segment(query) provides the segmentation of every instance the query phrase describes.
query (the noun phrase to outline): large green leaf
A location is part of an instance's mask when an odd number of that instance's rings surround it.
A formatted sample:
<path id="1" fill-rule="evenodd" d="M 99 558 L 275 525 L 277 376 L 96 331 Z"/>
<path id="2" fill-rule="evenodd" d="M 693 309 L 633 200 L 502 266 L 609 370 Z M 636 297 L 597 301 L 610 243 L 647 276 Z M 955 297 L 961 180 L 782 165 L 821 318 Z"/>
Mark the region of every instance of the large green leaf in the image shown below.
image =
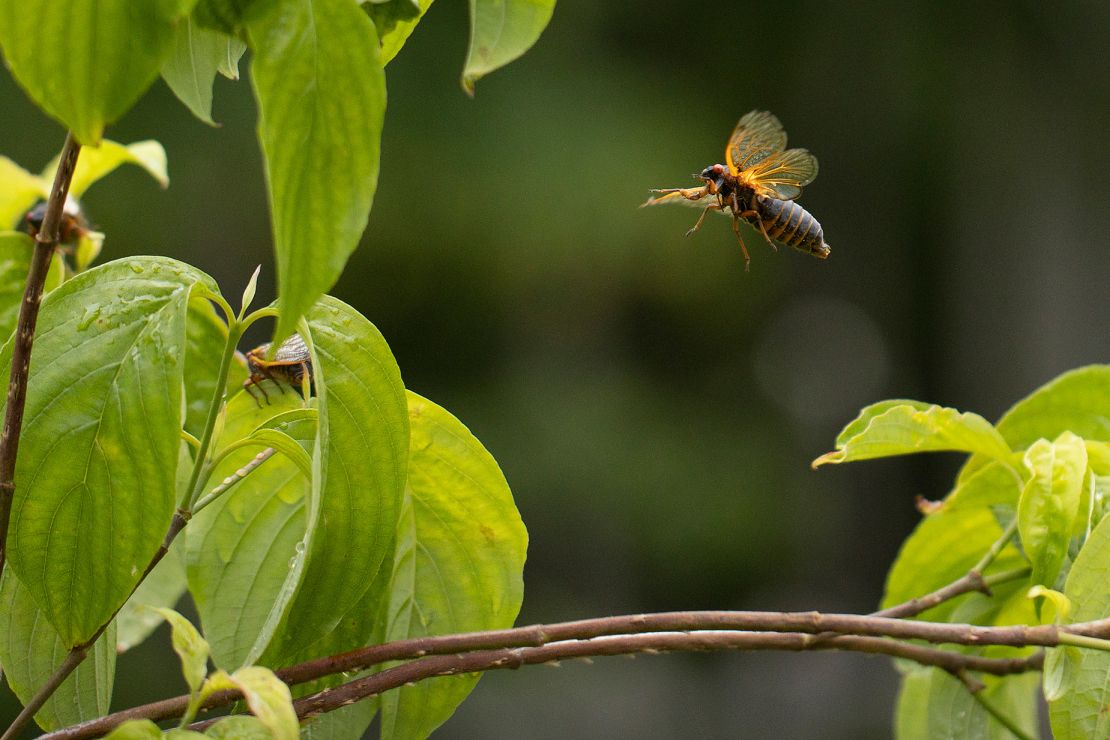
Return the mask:
<path id="1" fill-rule="evenodd" d="M 1014 450 L 1023 450 L 1040 438 L 1054 439 L 1064 431 L 1070 431 L 1086 440 L 1110 442 L 1110 364 L 1085 366 L 1065 373 L 1041 387 L 1009 409 L 995 427 Z M 990 460 L 975 455 L 964 467 L 960 474 L 961 481 Z"/>
<path id="2" fill-rule="evenodd" d="M 1007 462 L 1011 455 L 1010 448 L 993 426 L 979 415 L 934 405 L 928 406 L 919 402 L 898 402 L 886 401 L 865 408 L 842 432 L 836 440 L 836 450 L 821 456 L 813 462 L 814 466 L 929 451 L 961 451 L 981 454 Z"/>
<path id="3" fill-rule="evenodd" d="M 989 508 L 974 507 L 940 512 L 926 516 L 904 543 L 888 575 L 882 607 L 886 608 L 933 591 L 965 575 L 983 556 L 991 546 L 1003 533 Z M 1012 545 L 1008 545 L 994 561 L 992 570 L 1007 570 L 1024 565 L 1025 561 Z M 955 606 L 957 602 L 948 601 L 923 614 L 930 619 L 943 620 Z"/>
<path id="4" fill-rule="evenodd" d="M 325 295 L 307 315 L 313 344 L 319 414 L 318 450 L 314 453 L 314 488 L 319 488 L 318 507 L 307 512 L 307 568 L 285 622 L 267 654 L 267 663 L 284 664 L 319 655 L 321 644 L 337 650 L 363 646 L 373 627 L 374 611 L 362 610 L 362 599 L 390 551 L 403 496 L 409 451 L 409 429 L 404 390 L 397 364 L 385 341 L 375 327 L 350 306 Z M 360 631 L 343 626 L 353 643 L 335 646 L 327 637 L 347 620 L 354 620 Z M 352 546 L 358 549 L 358 558 L 351 558 Z"/>
<path id="5" fill-rule="evenodd" d="M 3 666 L 8 684 L 21 701 L 27 702 L 55 671 L 65 658 L 68 650 L 29 592 L 9 568 L 0 579 L 0 662 Z M 44 730 L 56 729 L 107 714 L 111 698 L 116 662 L 114 624 L 94 645 L 88 657 L 61 685 L 35 716 L 36 721 Z"/>
<path id="6" fill-rule="evenodd" d="M 1018 508 L 1018 525 L 1023 547 L 1033 566 L 1033 582 L 1053 588 L 1064 563 L 1074 523 L 1079 513 L 1079 507 L 1087 464 L 1087 455 L 1083 440 L 1066 431 L 1053 442 L 1038 440 L 1025 452 L 1025 464 L 1031 475 L 1022 492 Z"/>
<path id="7" fill-rule="evenodd" d="M 514 622 L 523 598 L 522 576 L 528 537 L 506 481 L 494 459 L 460 421 L 433 403 L 410 392 L 411 451 L 408 489 L 400 523 L 389 601 L 386 639 L 390 641 L 419 636 L 507 628 Z M 438 678 L 386 693 L 382 698 L 382 738 L 424 737 L 449 718 L 478 681 L 478 675 Z"/>
<path id="8" fill-rule="evenodd" d="M 1110 653 L 1100 650 L 1076 649 L 1078 659 L 1069 661 L 1069 674 L 1062 683 L 1066 688 L 1060 697 L 1049 703 L 1052 729 L 1055 740 L 1081 740 L 1110 737 L 1110 714 L 1105 710 L 1110 703 Z M 1106 588 L 1110 580 L 1110 518 L 1105 518 L 1093 531 L 1071 566 L 1065 586 L 1065 595 L 1072 601 L 1073 609 L 1067 621 L 1075 623 L 1110 618 L 1110 589 Z"/>
<path id="9" fill-rule="evenodd" d="M 241 41 L 218 31 L 203 27 L 190 18 L 179 23 L 176 31 L 174 49 L 162 65 L 161 72 L 163 79 L 179 99 L 201 120 L 215 126 L 212 116 L 213 82 L 218 72 L 228 76 L 237 77 L 237 63 L 245 48 Z"/>
<path id="10" fill-rule="evenodd" d="M 33 240 L 22 232 L 0 232 L 0 338 L 6 339 L 10 335 L 16 324 L 32 256 L 35 245 Z M 60 285 L 64 278 L 64 265 L 60 256 L 55 254 L 45 281 L 44 292 L 48 293 Z"/>
<path id="11" fill-rule="evenodd" d="M 185 532 L 188 581 L 216 665 L 230 670 L 247 663 L 249 657 L 265 648 L 297 582 L 286 585 L 288 579 L 303 573 L 303 554 L 297 551 L 305 533 L 304 498 L 310 486 L 293 462 L 276 454 L 193 518 Z M 218 452 L 283 414 L 302 408 L 302 402 L 294 392 L 278 393 L 271 388 L 269 404 L 259 405 L 248 393 L 239 393 L 230 400 L 226 408 L 222 434 L 216 445 Z M 213 487 L 250 461 L 264 448 L 248 447 L 232 451 L 214 470 L 208 486 Z M 311 450 L 315 436 L 315 423 L 300 420 L 285 427 L 285 431 Z"/>
<path id="12" fill-rule="evenodd" d="M 895 737 L 899 740 L 1013 740 L 1014 735 L 977 702 L 960 681 L 941 669 L 931 668 L 912 671 L 904 677 L 895 715 Z M 983 690 L 983 698 L 1031 736 L 1037 736 L 1036 703 L 1033 698 L 1037 685 L 1037 673 L 1007 677 Z"/>
<path id="13" fill-rule="evenodd" d="M 190 10 L 190 0 L 70 0 L 61 6 L 54 0 L 25 0 L 0 3 L 0 43 L 12 74 L 38 106 L 71 130 L 82 144 L 98 144 L 104 126 L 123 115 L 155 79 L 162 62 L 172 47 L 175 21 Z"/>
<path id="14" fill-rule="evenodd" d="M 299 319 L 335 282 L 364 231 L 377 183 L 380 141 L 385 105 L 385 81 L 375 26 L 353 0 L 285 0 L 249 17 L 247 26 L 252 50 L 252 80 L 260 110 L 258 133 L 264 157 L 277 261 L 280 315 L 274 339 L 279 342 L 293 332 Z"/>
<path id="15" fill-rule="evenodd" d="M 113 262 L 79 275 L 48 295 L 42 304 L 30 373 L 24 424 L 18 460 L 9 545 L 10 562 L 68 646 L 84 642 L 125 602 L 162 540 L 173 513 L 181 425 L 183 356 L 187 305 L 194 286 L 202 283 L 215 292 L 211 279 L 191 267 L 169 259 L 148 257 Z M 0 385 L 6 386 L 12 351 L 9 344 L 0 355 Z"/>
<path id="16" fill-rule="evenodd" d="M 470 42 L 462 77 L 462 85 L 469 94 L 473 94 L 474 84 L 477 80 L 519 57 L 532 46 L 548 23 L 554 10 L 555 0 L 469 0 L 471 20 Z"/>

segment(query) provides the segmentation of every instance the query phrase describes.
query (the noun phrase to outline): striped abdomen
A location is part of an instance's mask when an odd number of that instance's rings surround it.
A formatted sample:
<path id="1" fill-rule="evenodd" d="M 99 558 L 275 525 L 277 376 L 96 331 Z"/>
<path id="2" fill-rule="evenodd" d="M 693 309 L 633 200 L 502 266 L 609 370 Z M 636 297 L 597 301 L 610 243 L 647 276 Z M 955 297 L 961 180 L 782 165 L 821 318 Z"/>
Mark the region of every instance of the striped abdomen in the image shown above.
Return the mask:
<path id="1" fill-rule="evenodd" d="M 823 260 L 830 254 L 830 248 L 824 241 L 822 228 L 816 219 L 796 202 L 761 196 L 755 199 L 755 209 L 759 214 L 765 230 L 772 240 L 811 254 Z"/>

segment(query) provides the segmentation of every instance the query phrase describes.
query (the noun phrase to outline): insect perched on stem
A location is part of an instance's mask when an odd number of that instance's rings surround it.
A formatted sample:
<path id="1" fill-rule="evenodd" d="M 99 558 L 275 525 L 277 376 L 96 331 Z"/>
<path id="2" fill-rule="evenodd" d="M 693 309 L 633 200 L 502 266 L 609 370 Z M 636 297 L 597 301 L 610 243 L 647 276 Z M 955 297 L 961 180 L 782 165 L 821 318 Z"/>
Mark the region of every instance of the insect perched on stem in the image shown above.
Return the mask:
<path id="1" fill-rule="evenodd" d="M 650 191 L 659 195 L 648 200 L 644 206 L 662 203 L 680 203 L 704 209 L 694 226 L 686 234 L 697 232 L 709 210 L 731 216 L 733 229 L 744 256 L 746 271 L 750 263 L 750 256 L 739 229 L 740 219 L 756 226 L 775 251 L 779 243 L 824 259 L 830 254 L 830 247 L 824 240 L 823 230 L 815 218 L 795 202 L 804 187 L 814 180 L 818 171 L 817 159 L 805 149 L 786 149 L 787 136 L 779 120 L 767 111 L 752 111 L 741 118 L 734 130 L 726 148 L 726 164 L 712 164 L 695 176 L 705 182 L 702 187 L 657 189 Z M 708 196 L 715 196 L 707 206 L 701 201 Z"/>
<path id="2" fill-rule="evenodd" d="M 242 385 L 261 407 L 261 400 L 255 393 L 256 388 L 262 396 L 269 404 L 269 398 L 261 383 L 262 379 L 269 379 L 284 393 L 284 385 L 288 384 L 297 389 L 303 388 L 306 377 L 311 387 L 314 378 L 309 350 L 300 334 L 293 334 L 281 344 L 274 354 L 273 359 L 267 359 L 271 344 L 265 343 L 247 352 L 245 356 L 250 375 Z"/>
<path id="3" fill-rule="evenodd" d="M 72 246 L 83 236 L 88 233 L 90 228 L 89 223 L 79 203 L 69 196 L 64 203 L 59 224 L 59 244 L 68 246 Z M 47 209 L 47 203 L 43 201 L 33 207 L 24 217 L 24 228 L 29 235 L 36 237 L 41 230 Z"/>

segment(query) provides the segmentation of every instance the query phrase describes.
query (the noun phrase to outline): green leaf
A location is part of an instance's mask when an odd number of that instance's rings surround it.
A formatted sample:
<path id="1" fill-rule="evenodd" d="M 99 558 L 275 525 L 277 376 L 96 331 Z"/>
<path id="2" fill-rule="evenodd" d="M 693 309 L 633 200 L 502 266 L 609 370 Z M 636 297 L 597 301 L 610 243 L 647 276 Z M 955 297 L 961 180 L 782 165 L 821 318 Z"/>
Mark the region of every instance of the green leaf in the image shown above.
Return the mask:
<path id="1" fill-rule="evenodd" d="M 1110 442 L 1110 364 L 1088 366 L 1067 372 L 1038 389 L 1008 410 L 997 424 L 997 429 L 1013 450 L 1024 450 L 1040 438 L 1054 439 L 1064 431 L 1070 431 L 1086 440 Z M 961 481 L 988 461 L 977 456 L 969 460 L 960 474 Z"/>
<path id="2" fill-rule="evenodd" d="M 473 95 L 475 81 L 516 59 L 532 46 L 548 23 L 554 10 L 555 0 L 469 0 L 471 21 L 470 43 L 462 77 L 462 86 L 467 93 Z"/>
<path id="3" fill-rule="evenodd" d="M 151 175 L 162 188 L 168 187 L 167 160 L 165 151 L 161 144 L 154 140 L 147 140 L 125 145 L 109 140 L 102 140 L 98 146 L 81 148 L 68 195 L 75 198 L 81 197 L 90 186 L 124 164 L 135 164 Z M 42 175 L 44 181 L 52 183 L 60 159 L 56 156 L 44 169 Z"/>
<path id="4" fill-rule="evenodd" d="M 6 157 L 0 156 L 0 230 L 18 228 L 26 212 L 39 200 L 48 197 L 51 184 L 30 173 Z"/>
<path id="5" fill-rule="evenodd" d="M 116 652 L 122 653 L 143 642 L 163 620 L 156 610 L 148 607 L 174 607 L 186 590 L 185 564 L 182 555 L 184 539 L 180 534 L 163 559 L 139 586 L 135 593 L 130 597 L 116 618 L 117 630 Z"/>
<path id="6" fill-rule="evenodd" d="M 1013 740 L 1014 735 L 976 701 L 961 682 L 940 668 L 918 669 L 905 676 L 897 706 L 895 722 L 895 737 L 899 740 L 912 740 L 949 738 L 963 740 Z M 989 686 L 981 692 L 988 702 L 1031 736 L 1037 736 L 1036 703 L 1033 699 L 1039 677 L 1033 673 L 1008 677 Z"/>
<path id="7" fill-rule="evenodd" d="M 1010 448 L 994 428 L 981 416 L 934 405 L 928 406 L 915 402 L 899 402 L 895 405 L 888 401 L 867 407 L 837 438 L 836 451 L 822 455 L 813 462 L 814 469 L 820 465 L 931 451 L 959 451 L 979 453 L 1007 462 L 1011 455 Z"/>
<path id="8" fill-rule="evenodd" d="M 192 694 L 198 692 L 207 676 L 207 663 L 210 651 L 208 644 L 193 625 L 182 615 L 170 608 L 159 607 L 154 609 L 160 615 L 170 624 L 172 631 L 172 645 L 182 664 L 182 672 Z"/>
<path id="9" fill-rule="evenodd" d="M 130 720 L 120 725 L 105 737 L 105 740 L 160 740 L 162 733 L 159 727 L 150 720 Z"/>
<path id="10" fill-rule="evenodd" d="M 267 726 L 254 716 L 231 716 L 220 720 L 205 731 L 206 737 L 224 738 L 228 740 L 270 740 L 273 736 Z"/>
<path id="11" fill-rule="evenodd" d="M 295 464 L 276 454 L 230 490 L 196 515 L 185 530 L 188 581 L 216 666 L 234 668 L 248 663 L 248 657 L 265 649 L 303 571 L 303 540 L 305 533 L 304 497 L 310 486 Z M 224 430 L 214 447 L 218 453 L 284 413 L 301 409 L 301 399 L 294 393 L 270 393 L 271 404 L 259 405 L 248 393 L 239 393 L 229 401 L 224 412 Z M 221 461 L 209 479 L 209 489 L 251 461 L 260 450 L 255 447 L 236 450 Z M 316 436 L 314 423 L 304 419 L 282 429 L 310 449 Z"/>
<path id="12" fill-rule="evenodd" d="M 984 507 L 960 509 L 952 511 L 943 510 L 925 517 L 905 542 L 889 572 L 882 607 L 887 608 L 933 591 L 965 575 L 1001 536 L 1002 531 L 990 510 Z M 993 562 L 992 571 L 1004 571 L 1023 566 L 1025 561 L 1012 545 L 1008 545 Z M 944 620 L 960 600 L 952 600 L 925 612 L 922 616 L 935 621 Z"/>
<path id="13" fill-rule="evenodd" d="M 378 40 L 373 23 L 352 0 L 286 0 L 247 21 L 252 50 L 252 79 L 260 110 L 258 134 L 264 156 L 278 270 L 279 314 L 274 341 L 281 342 L 293 332 L 300 317 L 334 284 L 365 229 L 377 182 L 381 133 L 385 107 L 385 83 Z"/>
<path id="14" fill-rule="evenodd" d="M 240 669 L 231 675 L 231 680 L 242 692 L 251 711 L 270 732 L 274 740 L 297 740 L 299 732 L 299 723 L 293 707 L 289 687 L 274 675 L 269 669 L 258 666 L 249 666 Z"/>
<path id="15" fill-rule="evenodd" d="M 34 241 L 26 234 L 18 232 L 0 232 L 0 337 L 6 340 L 15 327 L 30 266 L 32 254 L 35 247 Z M 64 281 L 64 266 L 61 256 L 56 253 L 49 269 L 43 291 L 48 293 L 58 287 Z"/>
<path id="16" fill-rule="evenodd" d="M 388 64 L 399 52 L 434 0 L 390 0 L 386 2 L 376 2 L 372 0 L 368 3 L 364 3 L 363 8 L 375 23 L 380 41 L 383 65 Z"/>
<path id="17" fill-rule="evenodd" d="M 263 11 L 281 0 L 199 0 L 196 5 L 193 17 L 200 26 L 219 31 L 228 35 L 237 36 L 241 34 L 244 21 L 248 14 Z"/>
<path id="18" fill-rule="evenodd" d="M 1018 526 L 1023 547 L 1033 566 L 1033 582 L 1053 587 L 1066 558 L 1073 525 L 1079 513 L 1079 506 L 1087 463 L 1086 449 L 1083 440 L 1066 431 L 1053 443 L 1040 439 L 1025 452 L 1025 464 L 1031 475 L 1022 492 L 1018 508 Z"/>
<path id="19" fill-rule="evenodd" d="M 198 283 L 216 289 L 210 278 L 187 265 L 165 258 L 145 257 L 113 262 L 78 275 L 47 296 L 41 309 L 30 376 L 8 543 L 10 562 L 69 647 L 87 640 L 125 602 L 164 537 L 175 506 L 175 479 L 180 441 L 185 317 L 190 293 Z M 0 384 L 6 386 L 11 354 L 10 344 L 0 355 Z"/>
<path id="20" fill-rule="evenodd" d="M 943 509 L 948 512 L 965 509 L 1003 506 L 1015 511 L 1024 484 L 1021 478 L 1010 468 L 997 461 L 993 461 L 972 475 L 958 483 L 956 487 L 944 500 Z"/>
<path id="21" fill-rule="evenodd" d="M 372 324 L 350 306 L 325 295 L 309 313 L 319 417 L 318 449 L 314 453 L 313 487 L 318 489 L 319 506 L 307 512 L 307 568 L 286 620 L 267 655 L 267 662 L 277 666 L 320 655 L 316 641 L 324 639 L 345 619 L 355 619 L 362 623 L 362 640 L 370 635 L 373 613 L 353 614 L 389 552 L 403 498 L 409 450 L 409 427 L 404 389 L 397 364 L 383 337 Z M 359 557 L 350 558 L 352 543 L 357 543 Z M 338 649 L 356 648 L 366 643 L 360 640 Z"/>
<path id="22" fill-rule="evenodd" d="M 242 42 L 218 31 L 203 27 L 191 18 L 179 22 L 175 35 L 174 48 L 161 67 L 161 75 L 174 94 L 202 121 L 215 126 L 212 115 L 213 84 L 216 74 L 221 71 L 227 76 L 234 78 L 238 75 L 237 64 L 243 48 Z"/>
<path id="23" fill-rule="evenodd" d="M 1049 702 L 1049 714 L 1055 740 L 1077 740 L 1110 736 L 1110 714 L 1104 710 L 1110 703 L 1110 653 L 1098 650 L 1075 648 L 1065 667 L 1066 673 L 1059 681 L 1058 698 Z M 1070 569 L 1064 591 L 1074 608 L 1067 622 L 1074 623 L 1110 618 L 1110 591 L 1106 587 L 1110 579 L 1110 518 L 1102 520 L 1089 536 Z"/>
<path id="24" fill-rule="evenodd" d="M 415 394 L 408 393 L 411 437 L 408 489 L 399 527 L 388 614 L 387 640 L 512 627 L 524 596 L 522 576 L 528 537 L 507 484 L 495 460 L 461 422 L 440 407 Z M 382 738 L 424 737 L 449 718 L 478 681 L 478 674 L 432 679 L 382 695 Z"/>
<path id="25" fill-rule="evenodd" d="M 0 662 L 3 666 L 8 684 L 19 699 L 25 704 L 49 678 L 64 659 L 68 651 L 30 593 L 8 568 L 0 579 Z M 114 626 L 109 626 L 108 630 L 94 645 L 88 657 L 61 685 L 35 716 L 36 721 L 43 729 L 52 730 L 101 716 L 108 712 L 112 693 L 116 660 Z"/>
<path id="26" fill-rule="evenodd" d="M 174 22 L 188 11 L 191 3 L 181 0 L 148 0 L 139 4 L 129 0 L 70 0 L 62 8 L 53 0 L 25 0 L 0 4 L 0 45 L 14 77 L 38 106 L 71 130 L 82 144 L 96 145 L 105 125 L 121 117 L 154 81 L 163 60 L 173 46 Z"/>

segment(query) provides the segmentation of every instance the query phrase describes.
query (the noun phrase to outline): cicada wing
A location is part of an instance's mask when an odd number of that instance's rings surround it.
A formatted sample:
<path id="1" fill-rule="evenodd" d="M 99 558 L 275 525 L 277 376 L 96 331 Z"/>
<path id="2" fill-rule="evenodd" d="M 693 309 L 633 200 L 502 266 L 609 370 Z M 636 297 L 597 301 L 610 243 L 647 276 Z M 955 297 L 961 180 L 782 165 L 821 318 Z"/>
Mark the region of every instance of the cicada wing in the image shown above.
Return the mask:
<path id="1" fill-rule="evenodd" d="M 295 333 L 286 339 L 274 354 L 273 362 L 279 364 L 297 364 L 308 361 L 310 357 L 308 349 L 302 337 Z"/>
<path id="2" fill-rule="evenodd" d="M 780 122 L 772 113 L 764 111 L 751 111 L 740 119 L 731 136 L 726 149 L 726 160 L 731 173 L 734 174 L 758 164 L 770 156 L 784 150 L 787 142 L 787 135 Z"/>
<path id="3" fill-rule="evenodd" d="M 802 188 L 810 183 L 816 178 L 818 171 L 818 160 L 805 149 L 793 149 L 766 157 L 753 166 L 742 170 L 738 176 L 741 181 L 761 194 L 785 200 L 793 200 L 799 196 Z"/>

